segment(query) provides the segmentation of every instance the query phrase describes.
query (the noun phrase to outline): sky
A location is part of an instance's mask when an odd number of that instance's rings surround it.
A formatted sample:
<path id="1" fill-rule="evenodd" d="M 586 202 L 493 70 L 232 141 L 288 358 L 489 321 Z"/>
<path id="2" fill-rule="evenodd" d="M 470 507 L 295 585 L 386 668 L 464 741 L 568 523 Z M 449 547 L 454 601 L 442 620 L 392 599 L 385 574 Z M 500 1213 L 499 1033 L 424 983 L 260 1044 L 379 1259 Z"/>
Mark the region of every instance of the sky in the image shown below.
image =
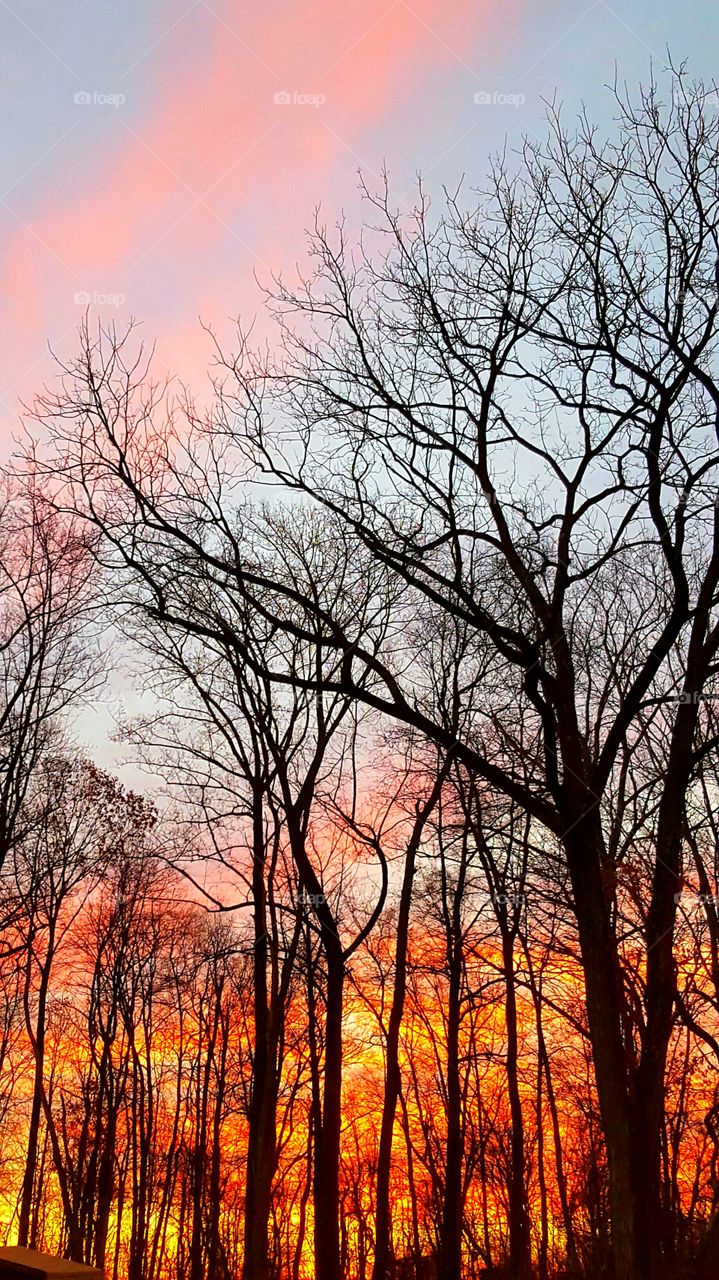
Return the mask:
<path id="1" fill-rule="evenodd" d="M 21 409 L 54 373 L 52 354 L 71 359 L 85 309 L 123 328 L 133 318 L 149 343 L 157 343 L 158 372 L 174 374 L 201 393 L 211 348 L 201 320 L 231 346 L 233 318 L 261 316 L 262 290 L 277 272 L 291 279 L 305 252 L 305 231 L 318 209 L 329 223 L 345 212 L 351 230 L 360 223 L 359 172 L 372 189 L 386 166 L 395 205 L 410 204 L 418 172 L 430 194 L 440 199 L 443 186 L 482 186 L 491 153 L 542 132 L 545 102 L 556 97 L 570 118 L 583 101 L 598 124 L 611 131 L 613 107 L 607 87 L 616 74 L 633 86 L 667 63 L 667 49 L 697 77 L 712 78 L 719 46 L 719 5 L 708 0 L 494 0 L 185 0 L 0 0 L 0 150 L 0 458 L 8 456 L 20 425 Z"/>
<path id="2" fill-rule="evenodd" d="M 598 122 L 611 126 L 612 105 L 606 86 L 617 72 L 632 85 L 666 62 L 667 47 L 698 76 L 712 76 L 719 39 L 719 7 L 704 0 L 678 5 L 667 0 L 504 0 L 254 0 L 0 0 L 0 80 L 2 132 L 0 182 L 0 453 L 7 450 L 18 425 L 21 399 L 28 401 L 53 370 L 49 347 L 60 356 L 72 355 L 84 308 L 124 325 L 133 317 L 157 346 L 160 366 L 196 386 L 206 370 L 210 346 L 199 320 L 228 338 L 234 316 L 249 321 L 261 307 L 261 289 L 278 270 L 291 277 L 304 252 L 304 233 L 318 205 L 329 222 L 345 211 L 351 227 L 358 223 L 358 172 L 374 187 L 385 165 L 396 204 L 410 202 L 417 172 L 434 195 L 460 180 L 480 186 L 492 151 L 542 130 L 545 99 L 558 96 L 571 116 L 583 99 Z"/>

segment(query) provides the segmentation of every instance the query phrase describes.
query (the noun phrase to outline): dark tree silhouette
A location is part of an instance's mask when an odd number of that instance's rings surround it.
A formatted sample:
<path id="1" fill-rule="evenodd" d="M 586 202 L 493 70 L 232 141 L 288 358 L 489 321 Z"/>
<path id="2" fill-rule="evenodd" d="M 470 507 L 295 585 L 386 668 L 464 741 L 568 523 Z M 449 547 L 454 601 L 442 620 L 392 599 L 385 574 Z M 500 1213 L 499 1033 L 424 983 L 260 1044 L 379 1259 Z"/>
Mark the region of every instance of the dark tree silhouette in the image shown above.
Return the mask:
<path id="1" fill-rule="evenodd" d="M 360 703 L 427 736 L 477 779 L 520 807 L 563 848 L 579 935 L 594 1067 L 608 1161 L 616 1280 L 656 1280 L 664 1271 L 659 1221 L 664 1081 L 677 994 L 673 947 L 687 796 L 703 754 L 716 745 L 700 702 L 716 680 L 719 570 L 717 319 L 719 270 L 719 118 L 681 72 L 669 81 L 669 103 L 653 83 L 636 104 L 620 96 L 617 140 L 603 145 L 586 119 L 569 135 L 554 116 L 546 145 L 527 145 L 516 176 L 500 160 L 489 188 L 468 212 L 454 199 L 436 220 L 424 199 L 410 219 L 392 211 L 387 193 L 372 201 L 386 245 L 352 255 L 342 234 L 316 230 L 312 280 L 275 297 L 287 358 L 270 369 L 242 344 L 218 381 L 218 403 L 208 423 L 159 415 L 160 396 L 123 339 L 85 331 L 81 356 L 37 408 L 53 443 L 33 467 L 49 477 L 52 508 L 87 519 L 135 606 L 201 641 L 223 641 L 241 664 L 272 685 Z M 648 818 L 652 865 L 642 927 L 642 1016 L 627 1027 L 626 1005 L 634 996 L 616 928 L 615 801 L 629 757 L 646 747 L 664 786 Z M 462 625 L 470 637 L 458 682 L 474 691 L 475 717 L 455 727 L 436 714 L 418 672 L 423 619 L 439 616 Z M 294 518 L 302 498 L 317 508 L 311 578 L 287 561 L 277 520 L 238 502 L 231 486 L 276 481 Z M 196 581 L 267 632 L 303 644 L 315 660 L 291 669 L 271 641 L 255 648 L 219 614 L 189 609 L 176 582 L 182 565 L 196 566 Z M 330 912 L 317 916 L 337 992 L 341 965 Z M 294 840 L 300 879 L 315 897 L 323 895 L 306 862 L 300 823 Z M 336 1149 L 339 1096 L 327 1097 L 327 1133 Z M 442 1253 L 442 1280 L 459 1280 L 458 1250 Z M 324 1280 L 338 1272 L 317 1257 Z"/>

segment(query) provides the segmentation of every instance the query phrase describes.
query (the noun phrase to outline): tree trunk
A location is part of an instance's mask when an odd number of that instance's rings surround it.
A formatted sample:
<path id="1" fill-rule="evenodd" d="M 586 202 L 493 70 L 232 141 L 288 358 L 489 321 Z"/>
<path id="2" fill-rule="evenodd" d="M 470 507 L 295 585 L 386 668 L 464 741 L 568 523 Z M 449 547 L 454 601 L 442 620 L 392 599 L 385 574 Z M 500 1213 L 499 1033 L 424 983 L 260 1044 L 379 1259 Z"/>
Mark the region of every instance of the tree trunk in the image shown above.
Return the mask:
<path id="1" fill-rule="evenodd" d="M 406 991 L 407 950 L 412 891 L 415 868 L 415 850 L 408 846 L 398 915 L 395 957 L 395 980 L 387 1034 L 386 1057 L 386 1072 L 377 1167 L 375 1250 L 372 1280 L 387 1280 L 392 1254 L 389 1193 L 391 1169 L 393 1135 L 397 1102 L 401 1086 L 401 1077 L 399 1061 L 399 1038 Z"/>
<path id="2" fill-rule="evenodd" d="M 324 1078 L 321 1124 L 315 1154 L 314 1189 L 315 1235 L 315 1280 L 340 1280 L 339 1171 L 341 1123 L 342 1053 L 342 1020 L 344 977 L 344 961 L 336 932 L 334 937 L 324 938 L 327 967 Z"/>
<path id="3" fill-rule="evenodd" d="M 507 1051 L 506 1072 L 512 1130 L 509 1199 L 509 1270 L 513 1280 L 526 1280 L 531 1272 L 531 1247 L 525 1185 L 525 1160 L 522 1101 L 519 1086 L 518 1063 L 518 1030 L 513 937 L 505 922 L 501 926 L 504 977 L 505 981 L 505 1017 L 507 1036 Z"/>
<path id="4" fill-rule="evenodd" d="M 35 1247 L 36 1241 L 31 1235 L 30 1231 L 43 1099 L 47 998 L 52 956 L 52 938 L 41 971 L 41 977 L 38 995 L 38 1005 L 34 1033 L 30 1016 L 30 965 L 33 945 L 30 941 L 24 996 L 25 1018 L 34 1057 L 33 1091 L 27 1141 L 27 1147 L 18 1224 L 18 1245 Z"/>
<path id="5" fill-rule="evenodd" d="M 633 1107 L 635 1118 L 635 1158 L 638 1193 L 638 1225 L 642 1268 L 649 1280 L 661 1280 L 669 1262 L 662 1254 L 662 1244 L 666 1248 L 661 1190 L 661 1139 L 664 1120 L 664 1086 L 668 1048 L 673 1026 L 676 990 L 676 970 L 674 954 L 674 937 L 677 908 L 676 896 L 681 883 L 683 826 L 686 794 L 693 764 L 692 750 L 698 705 L 694 702 L 679 706 L 673 729 L 671 745 L 658 816 L 652 893 L 646 928 L 647 967 L 646 972 L 646 1023 Z"/>
<path id="6" fill-rule="evenodd" d="M 564 839 L 574 898 L 585 983 L 587 1009 L 598 1097 L 607 1153 L 615 1280 L 648 1280 L 640 1271 L 641 1243 L 639 1237 L 638 1193 L 633 1136 L 634 1126 L 629 1092 L 628 1067 L 622 1036 L 622 998 L 616 948 L 601 874 L 603 842 L 599 815 L 596 807 L 589 807 L 568 826 Z"/>
<path id="7" fill-rule="evenodd" d="M 462 1192 L 463 1141 L 461 1110 L 461 1092 L 459 1068 L 459 1044 L 461 965 L 461 943 L 455 932 L 451 946 L 447 1022 L 447 1134 L 444 1195 L 440 1236 L 439 1263 L 439 1280 L 461 1280 Z"/>
<path id="8" fill-rule="evenodd" d="M 252 883 L 254 914 L 253 978 L 254 982 L 254 1054 L 250 1105 L 246 1177 L 243 1280 L 269 1280 L 269 1223 L 272 1184 L 275 1172 L 277 1084 L 276 1069 L 270 1036 L 271 1026 L 267 986 L 268 947 L 265 872 L 265 849 L 262 797 L 261 793 L 254 797 L 253 867 Z"/>
<path id="9" fill-rule="evenodd" d="M 386 1280 L 392 1257 L 389 1193 L 392 1157 L 392 1145 L 396 1111 L 401 1085 L 399 1058 L 399 1041 L 406 991 L 408 936 L 417 853 L 426 823 L 438 799 L 446 773 L 446 768 L 441 770 L 426 804 L 419 812 L 407 845 L 397 924 L 397 937 L 395 949 L 395 973 L 393 994 L 387 1033 L 385 1086 L 381 1121 L 377 1171 L 376 1204 L 375 1251 L 372 1280 Z"/>
<path id="10" fill-rule="evenodd" d="M 341 1122 L 343 1005 L 345 961 L 337 923 L 307 854 L 300 809 L 288 805 L 286 812 L 293 857 L 301 891 L 309 896 L 318 926 L 326 965 L 324 1068 L 321 1114 L 316 1132 L 313 1176 L 315 1272 L 316 1280 L 341 1280 L 339 1205 L 339 1179 Z"/>

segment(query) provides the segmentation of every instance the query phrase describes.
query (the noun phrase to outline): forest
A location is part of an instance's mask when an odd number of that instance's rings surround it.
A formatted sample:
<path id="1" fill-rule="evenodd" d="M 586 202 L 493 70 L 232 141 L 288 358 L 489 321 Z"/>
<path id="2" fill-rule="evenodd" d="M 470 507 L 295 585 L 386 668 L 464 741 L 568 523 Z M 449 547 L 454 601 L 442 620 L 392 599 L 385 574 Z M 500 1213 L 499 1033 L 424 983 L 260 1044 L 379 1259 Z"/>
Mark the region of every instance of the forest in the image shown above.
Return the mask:
<path id="1" fill-rule="evenodd" d="M 366 192 L 366 233 L 356 241 L 343 223 L 314 225 L 307 276 L 278 282 L 266 304 L 276 338 L 264 347 L 240 324 L 230 347 L 212 332 L 211 396 L 159 381 L 138 332 L 85 320 L 75 348 L 29 410 L 23 439 L 3 478 L 0 535 L 0 1216 L 3 1239 L 102 1267 L 108 1280 L 679 1280 L 719 1277 L 719 368 L 719 115 L 710 94 L 680 71 L 633 94 L 617 92 L 614 136 L 550 111 L 546 137 L 496 161 L 486 187 L 396 209 L 390 188 Z M 116 735 L 143 784 L 131 787 L 82 745 L 82 723 L 110 677 L 130 693 Z"/>

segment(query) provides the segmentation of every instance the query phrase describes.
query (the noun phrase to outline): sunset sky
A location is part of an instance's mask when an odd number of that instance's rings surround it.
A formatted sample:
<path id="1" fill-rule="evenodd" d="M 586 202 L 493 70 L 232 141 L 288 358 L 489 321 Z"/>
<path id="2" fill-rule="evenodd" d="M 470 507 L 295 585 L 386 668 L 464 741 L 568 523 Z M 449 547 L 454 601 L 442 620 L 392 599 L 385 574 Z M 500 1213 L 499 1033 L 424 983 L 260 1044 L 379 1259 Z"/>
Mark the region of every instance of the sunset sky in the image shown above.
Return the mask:
<path id="1" fill-rule="evenodd" d="M 0 1276 L 61 1274 L 109 1280 L 719 1280 L 719 59 L 719 0 L 0 0 L 0 1256 Z"/>
<path id="2" fill-rule="evenodd" d="M 262 319 L 261 290 L 275 272 L 292 273 L 304 253 L 305 231 L 318 205 L 329 222 L 344 212 L 352 229 L 361 219 L 358 172 L 374 187 L 385 164 L 396 204 L 410 203 L 418 172 L 434 197 L 446 187 L 481 185 L 492 151 L 542 130 L 545 100 L 557 96 L 570 117 L 584 99 L 594 119 L 611 128 L 612 101 L 605 87 L 615 71 L 632 85 L 666 64 L 666 46 L 698 76 L 711 77 L 719 38 L 719 9 L 704 2 L 678 8 L 668 0 L 623 3 L 513 0 L 491 5 L 481 0 L 350 0 L 270 0 L 262 5 L 241 0 L 0 0 L 0 90 L 4 96 L 0 271 L 3 341 L 0 347 L 0 457 L 8 457 L 20 427 L 21 411 L 55 369 L 49 350 L 71 358 L 85 308 L 124 327 L 133 317 L 156 348 L 158 366 L 201 392 L 211 348 L 200 321 L 231 343 L 234 317 Z M 105 700 L 81 716 L 80 736 L 118 768 L 122 752 L 107 741 L 113 729 L 108 700 L 127 710 L 135 705 L 124 675 L 115 670 Z"/>
<path id="3" fill-rule="evenodd" d="M 343 209 L 356 222 L 359 169 L 372 187 L 385 162 L 396 201 L 408 200 L 418 170 L 432 193 L 457 182 L 481 183 L 491 150 L 542 128 L 543 99 L 558 94 L 571 113 L 584 97 L 594 116 L 607 121 L 612 105 L 603 85 L 612 78 L 617 54 L 619 74 L 632 83 L 666 61 L 666 45 L 698 75 L 710 76 L 719 39 L 719 10 L 706 2 L 678 7 L 669 0 L 606 2 L 444 0 L 270 0 L 264 4 L 235 0 L 0 0 L 0 43 L 3 140 L 0 277 L 4 339 L 0 352 L 3 453 L 17 428 L 20 398 L 29 399 L 52 368 L 46 345 L 68 356 L 85 305 L 123 325 L 133 316 L 157 345 L 163 366 L 196 385 L 207 362 L 208 346 L 198 318 L 229 336 L 232 316 L 252 317 L 272 270 L 292 271 L 303 252 L 303 233 L 318 203 L 330 221 Z"/>

